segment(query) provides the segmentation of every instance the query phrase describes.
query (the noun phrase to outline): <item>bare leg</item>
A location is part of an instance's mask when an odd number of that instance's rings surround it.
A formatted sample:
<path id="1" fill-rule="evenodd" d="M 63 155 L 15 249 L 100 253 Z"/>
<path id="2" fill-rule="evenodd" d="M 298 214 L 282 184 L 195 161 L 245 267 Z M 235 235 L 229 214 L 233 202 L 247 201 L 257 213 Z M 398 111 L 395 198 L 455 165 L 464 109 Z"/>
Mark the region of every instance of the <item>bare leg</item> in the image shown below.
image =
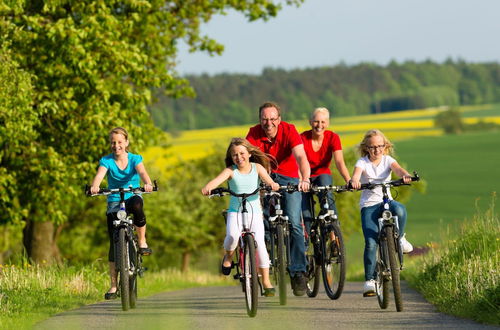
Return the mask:
<path id="1" fill-rule="evenodd" d="M 231 267 L 232 263 L 233 256 L 234 254 L 234 250 L 232 251 L 227 251 L 226 249 L 223 261 L 223 266 L 226 267 Z"/>
<path id="2" fill-rule="evenodd" d="M 144 227 L 136 227 L 136 230 L 138 235 L 138 239 L 139 247 L 144 248 L 148 247 L 148 246 L 146 242 L 146 225 L 142 226 Z"/>
<path id="3" fill-rule="evenodd" d="M 274 287 L 273 286 L 270 281 L 269 272 L 269 268 L 259 268 L 259 272 L 261 275 L 263 287 L 266 289 Z"/>
<path id="4" fill-rule="evenodd" d="M 109 262 L 109 266 L 110 282 L 110 288 L 108 292 L 111 293 L 113 293 L 117 291 L 117 274 L 114 262 Z"/>

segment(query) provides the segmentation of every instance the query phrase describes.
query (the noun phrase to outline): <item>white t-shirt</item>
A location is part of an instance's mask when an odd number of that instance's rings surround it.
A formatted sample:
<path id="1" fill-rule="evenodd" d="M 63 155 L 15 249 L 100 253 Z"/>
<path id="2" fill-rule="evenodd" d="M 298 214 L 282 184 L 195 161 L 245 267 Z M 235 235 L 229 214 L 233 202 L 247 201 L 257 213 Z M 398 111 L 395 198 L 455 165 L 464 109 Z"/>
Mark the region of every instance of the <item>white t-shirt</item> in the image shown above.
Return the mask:
<path id="1" fill-rule="evenodd" d="M 370 161 L 368 156 L 362 157 L 356 162 L 355 167 L 362 168 L 362 173 L 360 179 L 360 183 L 378 183 L 390 181 L 391 177 L 391 166 L 396 160 L 390 156 L 384 154 L 380 163 L 376 166 Z M 382 202 L 383 200 L 382 187 L 377 187 L 372 190 L 363 190 L 360 199 L 360 208 L 372 206 Z M 389 198 L 392 199 L 390 191 L 388 191 Z"/>

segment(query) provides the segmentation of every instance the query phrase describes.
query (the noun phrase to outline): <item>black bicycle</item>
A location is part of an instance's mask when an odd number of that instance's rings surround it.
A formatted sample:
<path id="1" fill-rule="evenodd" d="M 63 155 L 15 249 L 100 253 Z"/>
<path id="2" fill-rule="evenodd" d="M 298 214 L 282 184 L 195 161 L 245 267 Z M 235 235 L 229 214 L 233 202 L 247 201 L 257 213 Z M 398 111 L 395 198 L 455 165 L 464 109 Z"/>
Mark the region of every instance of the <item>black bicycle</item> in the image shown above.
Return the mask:
<path id="1" fill-rule="evenodd" d="M 376 265 L 376 293 L 380 307 L 386 309 L 389 303 L 389 283 L 392 282 L 396 309 L 400 313 L 403 309 L 403 304 L 400 283 L 400 272 L 403 268 L 403 250 L 400 242 L 398 217 L 390 212 L 390 205 L 391 201 L 388 195 L 388 190 L 392 187 L 396 187 L 409 184 L 404 183 L 403 179 L 386 182 L 362 184 L 360 190 L 367 189 L 372 189 L 381 186 L 383 195 L 383 210 L 378 220 L 379 227 L 377 256 Z M 415 171 L 411 181 L 418 181 L 421 179 Z"/>
<path id="2" fill-rule="evenodd" d="M 328 191 L 340 193 L 341 192 L 349 191 L 348 186 L 329 186 L 311 186 L 310 192 L 318 197 L 320 204 L 320 210 L 316 216 L 314 210 L 315 200 L 311 197 L 311 210 L 313 219 L 308 237 L 307 252 L 308 268 L 307 273 L 308 281 L 306 287 L 306 292 L 309 297 L 316 297 L 319 291 L 320 279 L 322 273 L 323 282 L 327 296 L 331 299 L 338 299 L 343 291 L 346 270 L 345 249 L 342 234 L 338 217 L 334 210 L 330 210 L 327 194 Z"/>
<path id="3" fill-rule="evenodd" d="M 125 193 L 130 192 L 134 194 L 140 194 L 147 193 L 143 187 L 136 187 L 109 189 L 101 188 L 97 194 L 91 194 L 89 185 L 85 187 L 86 195 L 93 196 L 116 194 L 120 194 L 119 210 L 117 213 L 117 219 L 113 221 L 114 229 L 113 236 L 115 259 L 115 265 L 118 276 L 118 294 L 121 298 L 122 308 L 125 312 L 130 308 L 135 308 L 137 299 L 137 276 L 142 277 L 144 270 L 142 263 L 142 255 L 138 253 L 139 249 L 138 241 L 133 222 L 132 215 L 127 213 L 125 206 Z M 153 191 L 159 190 L 155 179 L 154 184 Z"/>
<path id="4" fill-rule="evenodd" d="M 241 205 L 242 209 L 242 230 L 238 244 L 238 250 L 235 254 L 235 263 L 233 260 L 232 267 L 236 267 L 236 273 L 233 277 L 241 282 L 242 289 L 245 294 L 245 298 L 247 313 L 250 317 L 254 317 L 257 313 L 259 291 L 263 294 L 259 282 L 256 261 L 256 242 L 254 237 L 254 233 L 250 231 L 250 220 L 248 219 L 247 200 L 250 196 L 257 194 L 261 188 L 257 188 L 254 192 L 240 194 L 236 193 L 229 189 L 220 187 L 212 190 L 209 197 L 217 196 L 221 197 L 228 194 L 242 199 Z"/>
<path id="5" fill-rule="evenodd" d="M 264 197 L 269 210 L 267 218 L 269 229 L 269 243 L 267 247 L 271 263 L 271 271 L 274 283 L 278 288 L 280 305 L 286 305 L 287 299 L 286 287 L 287 283 L 287 276 L 290 259 L 290 224 L 288 216 L 284 215 L 281 206 L 281 198 L 283 193 L 292 193 L 298 190 L 298 186 L 290 184 L 285 186 L 280 186 L 279 191 L 272 191 L 270 187 L 266 186 L 264 188 L 265 192 Z"/>

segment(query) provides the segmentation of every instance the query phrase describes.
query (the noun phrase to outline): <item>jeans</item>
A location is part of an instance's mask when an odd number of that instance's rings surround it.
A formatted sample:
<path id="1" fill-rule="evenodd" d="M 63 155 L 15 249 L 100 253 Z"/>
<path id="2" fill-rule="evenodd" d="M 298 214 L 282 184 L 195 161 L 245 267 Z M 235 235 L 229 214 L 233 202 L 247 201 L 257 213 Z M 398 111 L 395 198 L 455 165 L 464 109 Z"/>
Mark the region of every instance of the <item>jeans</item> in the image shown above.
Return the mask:
<path id="1" fill-rule="evenodd" d="M 302 193 L 302 215 L 305 227 L 308 235 L 310 234 L 310 230 L 313 218 L 312 207 L 315 207 L 312 203 L 313 195 L 310 191 L 306 193 Z M 331 175 L 326 174 L 322 174 L 315 177 L 310 177 L 311 184 L 319 186 L 323 186 L 332 185 L 333 181 Z M 327 191 L 327 198 L 330 210 L 334 210 L 338 216 L 337 210 L 333 196 L 331 191 Z M 324 191 L 320 193 L 324 195 Z"/>
<path id="2" fill-rule="evenodd" d="M 285 192 L 282 195 L 282 209 L 284 210 L 284 214 L 288 216 L 291 225 L 290 240 L 290 261 L 289 272 L 291 277 L 293 277 L 300 272 L 306 272 L 307 264 L 305 253 L 304 234 L 303 228 L 301 222 L 301 202 L 302 196 L 301 192 L 295 192 L 291 193 Z M 295 185 L 299 183 L 299 179 L 285 176 L 279 174 L 273 173 L 272 178 L 281 185 L 293 184 Z M 263 213 L 267 213 L 266 209 Z"/>
<path id="3" fill-rule="evenodd" d="M 364 256 L 364 260 L 365 280 L 375 279 L 376 259 L 376 253 L 378 246 L 378 218 L 380 217 L 383 210 L 383 202 L 372 206 L 361 208 L 361 223 L 365 241 Z M 404 205 L 392 199 L 389 204 L 391 213 L 398 216 L 399 232 L 400 236 L 403 235 L 407 217 L 406 209 Z"/>

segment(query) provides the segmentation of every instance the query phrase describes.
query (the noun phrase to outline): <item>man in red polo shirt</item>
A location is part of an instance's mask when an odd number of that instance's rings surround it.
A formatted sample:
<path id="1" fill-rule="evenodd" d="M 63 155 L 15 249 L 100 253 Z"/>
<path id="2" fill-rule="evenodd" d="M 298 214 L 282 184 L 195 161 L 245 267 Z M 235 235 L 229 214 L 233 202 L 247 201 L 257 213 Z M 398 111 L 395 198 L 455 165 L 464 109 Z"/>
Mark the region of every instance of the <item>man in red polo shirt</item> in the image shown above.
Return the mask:
<path id="1" fill-rule="evenodd" d="M 298 184 L 301 191 L 309 191 L 310 166 L 306 156 L 301 138 L 294 125 L 281 121 L 280 109 L 277 104 L 268 101 L 259 107 L 260 124 L 250 128 L 246 138 L 252 144 L 258 147 L 264 152 L 274 157 L 277 167 L 273 170 L 271 175 L 275 181 L 281 185 Z M 307 280 L 305 275 L 307 266 L 305 253 L 304 234 L 301 222 L 301 192 L 285 193 L 283 199 L 285 214 L 289 217 L 292 227 L 290 246 L 291 261 L 289 269 L 294 295 L 301 296 L 305 294 Z M 299 181 L 299 170 L 301 179 Z"/>

